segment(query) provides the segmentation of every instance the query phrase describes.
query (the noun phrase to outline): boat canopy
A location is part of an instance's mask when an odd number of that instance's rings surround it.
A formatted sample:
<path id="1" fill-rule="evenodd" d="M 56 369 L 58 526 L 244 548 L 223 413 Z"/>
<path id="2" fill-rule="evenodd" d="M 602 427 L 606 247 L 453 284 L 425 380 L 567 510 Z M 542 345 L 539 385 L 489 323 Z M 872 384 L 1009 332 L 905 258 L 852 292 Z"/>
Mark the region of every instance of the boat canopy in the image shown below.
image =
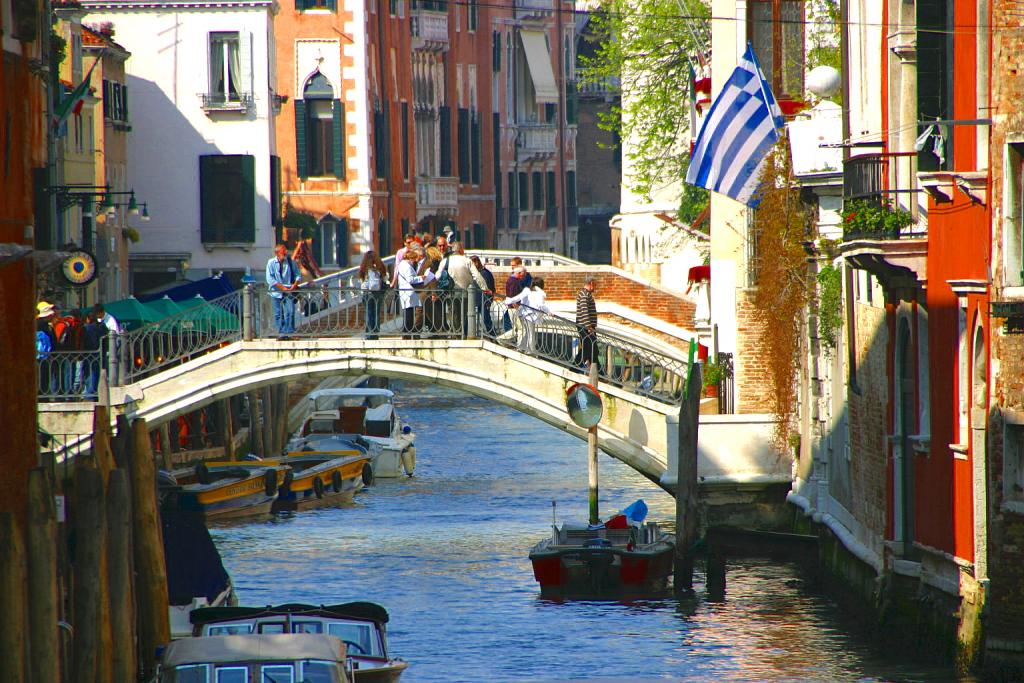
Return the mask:
<path id="1" fill-rule="evenodd" d="M 261 662 L 290 661 L 312 659 L 339 662 L 345 662 L 346 650 L 344 643 L 336 637 L 317 634 L 260 634 L 256 635 L 240 635 L 192 637 L 176 640 L 167 645 L 162 660 L 164 667 L 208 663 Z"/>
<path id="2" fill-rule="evenodd" d="M 383 624 L 389 622 L 389 614 L 383 606 L 371 602 L 359 601 L 341 604 L 317 606 L 297 603 L 290 603 L 277 606 L 253 607 L 231 606 L 199 608 L 191 612 L 190 619 L 194 625 L 199 625 L 238 619 L 285 615 L 316 616 L 365 620 Z"/>

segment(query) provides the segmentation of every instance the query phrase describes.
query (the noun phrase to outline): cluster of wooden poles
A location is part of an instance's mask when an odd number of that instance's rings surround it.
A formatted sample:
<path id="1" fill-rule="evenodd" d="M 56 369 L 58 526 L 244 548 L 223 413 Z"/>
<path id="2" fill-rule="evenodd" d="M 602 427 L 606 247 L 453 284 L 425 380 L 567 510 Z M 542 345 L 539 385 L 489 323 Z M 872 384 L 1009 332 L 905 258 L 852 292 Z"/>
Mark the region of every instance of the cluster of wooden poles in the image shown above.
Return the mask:
<path id="1" fill-rule="evenodd" d="M 68 468 L 42 467 L 31 471 L 28 483 L 27 532 L 24 536 L 12 513 L 0 513 L 0 652 L 5 653 L 1 678 L 12 683 L 124 683 L 151 678 L 159 649 L 170 641 L 167 577 L 158 504 L 155 464 L 146 420 L 118 416 L 116 436 L 112 433 L 108 408 L 99 404 L 95 410 L 91 453 L 77 456 Z"/>

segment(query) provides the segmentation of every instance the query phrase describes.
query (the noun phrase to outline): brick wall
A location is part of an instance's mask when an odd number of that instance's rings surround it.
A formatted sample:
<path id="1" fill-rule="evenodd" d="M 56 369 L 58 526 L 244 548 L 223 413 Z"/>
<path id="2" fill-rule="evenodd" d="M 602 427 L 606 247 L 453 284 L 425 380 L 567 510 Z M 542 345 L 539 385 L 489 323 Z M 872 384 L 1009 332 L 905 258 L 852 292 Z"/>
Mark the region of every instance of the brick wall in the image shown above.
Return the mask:
<path id="1" fill-rule="evenodd" d="M 734 381 L 736 389 L 736 401 L 735 408 L 737 413 L 769 413 L 773 411 L 769 390 L 770 384 L 768 364 L 760 352 L 759 344 L 762 328 L 756 317 L 756 311 L 747 292 L 743 290 L 737 290 L 736 308 L 737 334 L 736 350 L 734 358 Z"/>
<path id="2" fill-rule="evenodd" d="M 987 435 L 988 483 L 990 503 L 988 538 L 990 586 L 987 601 L 987 634 L 994 637 L 1022 641 L 1024 632 L 1024 517 L 1003 511 L 1004 425 L 1002 410 L 1024 411 L 1024 335 L 1002 333 L 1002 320 L 989 318 L 992 394 L 993 398 Z M 1009 299 L 1000 289 L 1004 281 L 1003 224 L 1004 152 L 1008 137 L 1019 142 L 1024 134 L 1024 111 L 1019 106 L 1024 97 L 1024 37 L 1019 30 L 1001 31 L 992 30 L 991 116 L 996 123 L 990 133 L 992 240 L 993 300 Z M 991 21 L 993 25 L 1018 25 L 1020 8 L 1013 0 L 993 0 Z"/>
<path id="3" fill-rule="evenodd" d="M 878 307 L 855 304 L 856 348 L 856 379 L 861 392 L 847 391 L 849 409 L 851 513 L 864 527 L 877 537 L 884 538 L 887 526 L 887 471 L 888 449 L 886 435 L 890 432 L 888 416 L 888 368 L 887 364 L 888 330 L 886 323 L 886 311 Z"/>
<path id="4" fill-rule="evenodd" d="M 546 268 L 534 267 L 528 270 L 535 277 L 544 277 L 546 290 L 549 300 L 574 300 L 576 293 L 583 285 L 587 277 L 594 276 L 599 280 L 594 298 L 598 301 L 613 302 L 670 324 L 693 331 L 696 306 L 692 300 L 642 280 L 629 277 L 626 273 L 608 268 L 602 269 L 561 267 Z M 505 281 L 511 272 L 509 268 L 492 267 L 499 295 L 503 294 Z"/>

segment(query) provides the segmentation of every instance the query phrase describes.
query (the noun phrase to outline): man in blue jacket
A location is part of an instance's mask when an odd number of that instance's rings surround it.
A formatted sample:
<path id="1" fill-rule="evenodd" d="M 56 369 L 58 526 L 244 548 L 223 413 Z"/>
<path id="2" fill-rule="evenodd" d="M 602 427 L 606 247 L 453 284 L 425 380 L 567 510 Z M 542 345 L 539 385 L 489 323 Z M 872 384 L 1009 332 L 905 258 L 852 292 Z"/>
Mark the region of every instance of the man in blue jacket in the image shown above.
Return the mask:
<path id="1" fill-rule="evenodd" d="M 301 273 L 298 266 L 288 255 L 287 248 L 284 243 L 279 243 L 275 246 L 274 255 L 268 262 L 266 268 L 266 278 L 274 311 L 274 317 L 280 339 L 287 339 L 289 335 L 295 332 L 295 298 L 291 293 L 297 288 L 301 278 Z"/>

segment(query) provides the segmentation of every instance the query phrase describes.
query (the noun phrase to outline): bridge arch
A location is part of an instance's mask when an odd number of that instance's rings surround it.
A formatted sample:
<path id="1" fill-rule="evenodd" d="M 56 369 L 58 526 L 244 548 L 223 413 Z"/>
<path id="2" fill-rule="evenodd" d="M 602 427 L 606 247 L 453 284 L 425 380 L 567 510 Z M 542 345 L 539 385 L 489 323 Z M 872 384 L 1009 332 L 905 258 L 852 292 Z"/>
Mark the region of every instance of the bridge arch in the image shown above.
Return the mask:
<path id="1" fill-rule="evenodd" d="M 302 378 L 367 375 L 445 385 L 515 409 L 585 440 L 587 433 L 570 422 L 564 407 L 565 390 L 574 383 L 585 380 L 582 374 L 486 340 L 314 339 L 286 342 L 263 340 L 236 342 L 134 384 L 111 390 L 115 413 L 123 413 L 131 418 L 143 417 L 154 426 L 224 398 L 261 387 Z M 606 403 L 605 416 L 599 428 L 600 448 L 660 484 L 669 463 L 668 453 L 675 448 L 675 423 L 679 408 L 608 385 L 601 387 Z M 91 404 L 82 404 L 78 413 L 67 406 L 55 412 L 40 412 L 50 433 L 87 433 L 91 422 Z"/>

